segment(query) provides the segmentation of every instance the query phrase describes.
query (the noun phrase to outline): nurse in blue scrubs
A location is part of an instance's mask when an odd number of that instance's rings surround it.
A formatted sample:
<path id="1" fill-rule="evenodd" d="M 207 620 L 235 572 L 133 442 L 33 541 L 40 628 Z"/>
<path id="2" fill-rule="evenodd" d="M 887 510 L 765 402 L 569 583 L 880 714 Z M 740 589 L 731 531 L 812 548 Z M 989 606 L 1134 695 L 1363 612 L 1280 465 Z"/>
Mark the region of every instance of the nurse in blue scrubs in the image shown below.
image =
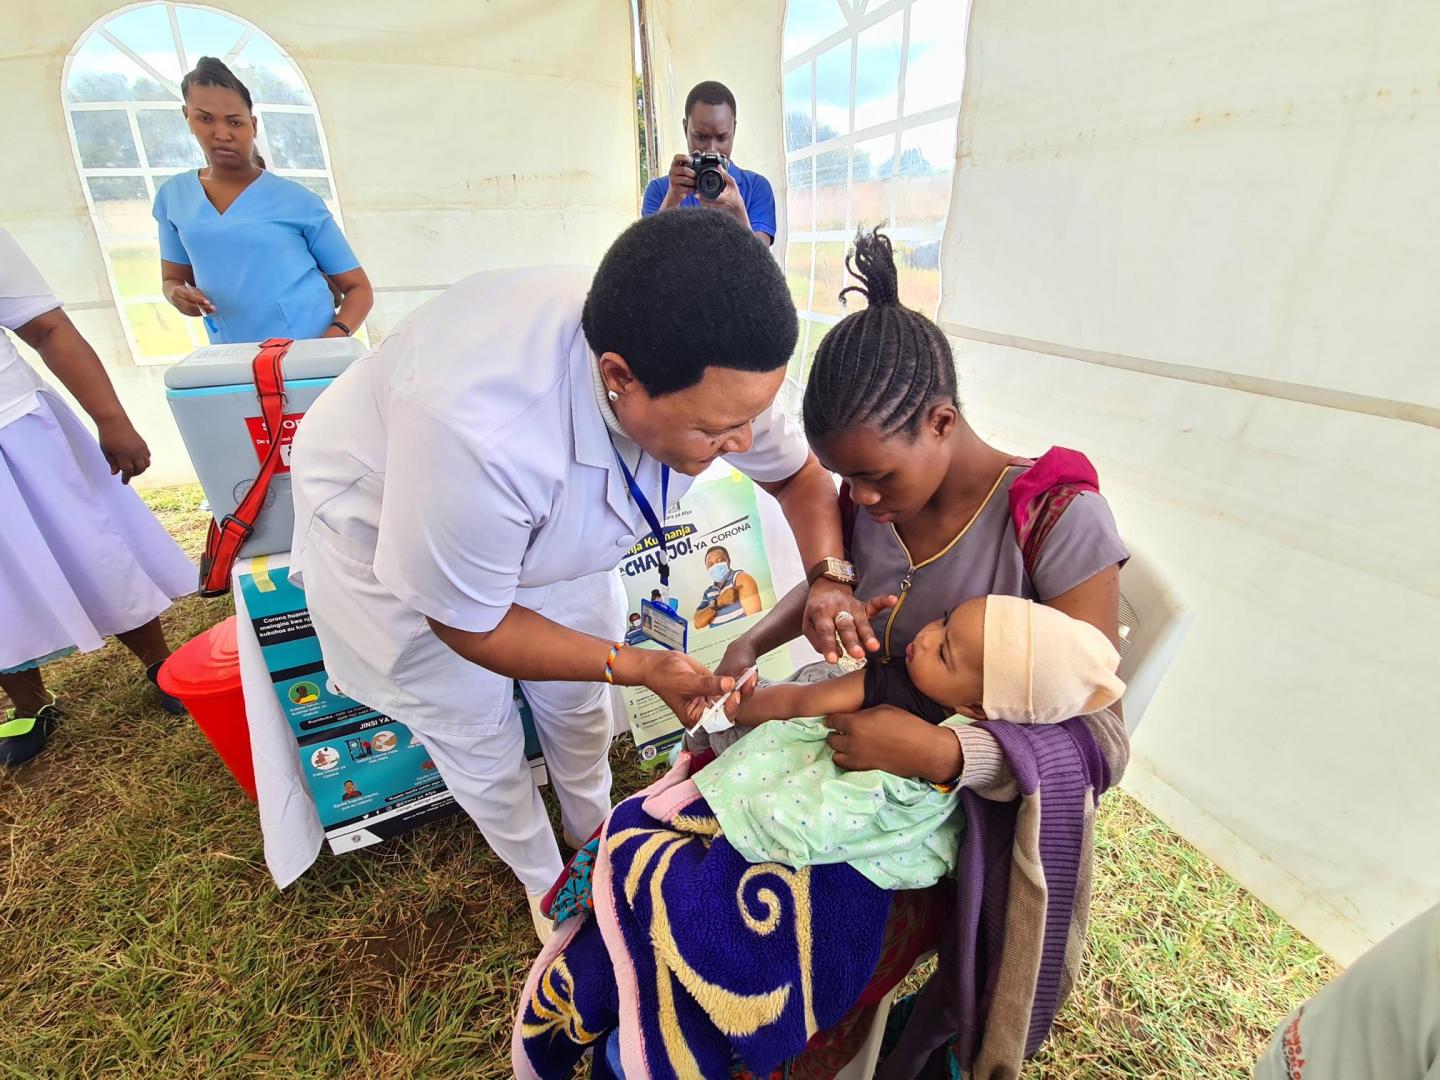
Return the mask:
<path id="1" fill-rule="evenodd" d="M 205 56 L 181 82 L 186 119 L 209 163 L 207 167 L 173 176 L 157 192 L 153 213 L 158 225 L 164 296 L 184 315 L 203 318 L 211 343 L 255 342 L 274 337 L 301 339 L 351 335 L 368 315 L 373 303 L 373 287 L 323 201 L 306 187 L 265 170 L 258 162 L 254 147 L 258 128 L 249 91 L 221 61 Z"/>

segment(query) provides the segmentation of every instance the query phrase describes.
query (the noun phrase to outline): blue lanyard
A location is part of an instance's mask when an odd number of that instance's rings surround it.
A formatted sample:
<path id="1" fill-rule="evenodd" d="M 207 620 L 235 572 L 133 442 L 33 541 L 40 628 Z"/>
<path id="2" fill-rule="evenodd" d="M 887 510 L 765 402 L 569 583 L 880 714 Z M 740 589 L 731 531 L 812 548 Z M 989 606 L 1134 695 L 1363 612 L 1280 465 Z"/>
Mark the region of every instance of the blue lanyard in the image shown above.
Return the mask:
<path id="1" fill-rule="evenodd" d="M 663 524 L 612 441 L 612 449 L 620 466 L 630 494 L 646 522 L 650 527 L 658 545 L 660 583 L 668 596 L 669 576 L 668 553 L 663 530 Z M 662 507 L 668 511 L 668 485 L 670 474 L 670 466 L 661 464 Z"/>

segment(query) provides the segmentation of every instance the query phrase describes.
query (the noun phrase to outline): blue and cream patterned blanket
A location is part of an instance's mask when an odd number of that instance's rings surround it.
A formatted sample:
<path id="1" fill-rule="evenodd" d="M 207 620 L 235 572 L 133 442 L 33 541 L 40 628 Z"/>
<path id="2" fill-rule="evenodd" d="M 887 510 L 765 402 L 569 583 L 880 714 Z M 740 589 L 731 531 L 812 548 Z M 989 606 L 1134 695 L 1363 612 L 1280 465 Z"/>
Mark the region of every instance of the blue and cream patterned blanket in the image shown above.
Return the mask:
<path id="1" fill-rule="evenodd" d="M 609 1033 L 618 1029 L 622 1067 L 627 1077 L 727 1079 L 736 1057 L 761 1076 L 802 1051 L 812 1035 L 842 1018 L 867 985 L 879 957 L 891 896 L 845 864 L 795 869 L 747 862 L 729 845 L 689 776 L 690 760 L 684 755 L 668 776 L 614 808 L 593 852 L 593 911 L 566 918 L 534 964 L 522 995 L 512 1045 L 512 1065 L 521 1080 L 568 1080 L 586 1047 L 601 1048 Z"/>

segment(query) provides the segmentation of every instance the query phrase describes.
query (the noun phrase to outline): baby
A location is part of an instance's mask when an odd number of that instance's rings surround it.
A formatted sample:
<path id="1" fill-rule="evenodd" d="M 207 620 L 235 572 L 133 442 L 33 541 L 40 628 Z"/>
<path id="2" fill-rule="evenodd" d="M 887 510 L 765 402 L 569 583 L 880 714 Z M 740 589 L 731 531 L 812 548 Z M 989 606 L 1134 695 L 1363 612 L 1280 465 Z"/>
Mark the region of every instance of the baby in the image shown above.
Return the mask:
<path id="1" fill-rule="evenodd" d="M 1125 687 L 1115 674 L 1120 657 L 1102 631 L 1056 610 L 1012 596 L 975 597 L 921 630 L 907 650 L 904 664 L 871 662 L 864 670 L 809 685 L 780 684 L 756 690 L 739 708 L 736 724 L 757 728 L 694 777 L 731 844 L 751 862 L 774 861 L 796 866 L 846 861 L 882 888 L 923 888 L 953 870 L 963 819 L 956 793 L 928 783 L 875 770 L 852 773 L 837 766 L 827 739 L 831 733 L 819 718 L 772 724 L 766 721 L 821 717 L 885 704 L 901 708 L 933 724 L 954 726 L 967 722 L 953 717 L 1007 721 L 1022 724 L 1053 723 L 1103 709 L 1118 700 Z"/>

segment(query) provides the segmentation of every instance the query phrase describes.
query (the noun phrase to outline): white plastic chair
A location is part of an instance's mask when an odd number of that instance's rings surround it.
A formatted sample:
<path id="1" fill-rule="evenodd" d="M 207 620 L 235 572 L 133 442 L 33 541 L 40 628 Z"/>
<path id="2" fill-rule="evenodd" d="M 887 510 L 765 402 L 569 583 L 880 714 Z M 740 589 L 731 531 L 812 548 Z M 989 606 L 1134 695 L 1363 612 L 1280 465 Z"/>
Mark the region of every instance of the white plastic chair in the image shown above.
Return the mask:
<path id="1" fill-rule="evenodd" d="M 1121 662 L 1117 673 L 1127 686 L 1122 700 L 1127 734 L 1132 737 L 1163 676 L 1171 664 L 1196 613 L 1183 599 L 1175 588 L 1145 555 L 1134 550 L 1120 573 L 1120 644 Z"/>
<path id="2" fill-rule="evenodd" d="M 1177 653 L 1195 613 L 1146 556 L 1133 552 L 1120 573 L 1120 662 L 1118 674 L 1126 684 L 1123 706 L 1127 735 L 1132 737 L 1162 678 Z M 898 986 L 878 1003 L 869 1035 L 854 1059 L 836 1074 L 836 1080 L 869 1080 L 874 1075 L 890 1009 L 899 990 Z"/>

